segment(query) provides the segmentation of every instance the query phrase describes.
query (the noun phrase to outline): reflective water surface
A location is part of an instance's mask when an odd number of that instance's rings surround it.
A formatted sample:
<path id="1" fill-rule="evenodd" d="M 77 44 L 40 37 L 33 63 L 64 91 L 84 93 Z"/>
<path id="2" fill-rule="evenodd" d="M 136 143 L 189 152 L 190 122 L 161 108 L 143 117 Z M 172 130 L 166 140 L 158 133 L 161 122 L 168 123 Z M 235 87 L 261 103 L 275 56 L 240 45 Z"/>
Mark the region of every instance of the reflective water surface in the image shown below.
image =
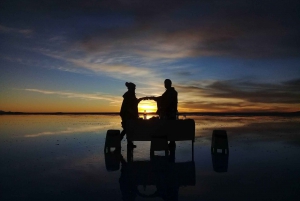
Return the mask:
<path id="1" fill-rule="evenodd" d="M 19 116 L 1 115 L 0 123 L 0 200 L 7 200 L 163 200 L 299 200 L 300 180 L 300 117 L 228 117 L 188 116 L 196 121 L 196 139 L 194 145 L 194 158 L 192 154 L 192 141 L 186 141 L 176 142 L 176 150 L 170 150 L 169 156 L 165 156 L 165 152 L 155 152 L 155 156 L 150 158 L 150 142 L 134 142 L 138 146 L 132 151 L 127 149 L 127 143 L 125 139 L 121 142 L 121 149 L 104 150 L 107 130 L 114 129 L 121 130 L 120 117 L 112 115 L 90 115 L 85 116 L 77 115 L 29 115 Z M 216 130 L 227 130 L 228 154 L 224 154 L 220 151 L 212 152 L 212 132 Z"/>

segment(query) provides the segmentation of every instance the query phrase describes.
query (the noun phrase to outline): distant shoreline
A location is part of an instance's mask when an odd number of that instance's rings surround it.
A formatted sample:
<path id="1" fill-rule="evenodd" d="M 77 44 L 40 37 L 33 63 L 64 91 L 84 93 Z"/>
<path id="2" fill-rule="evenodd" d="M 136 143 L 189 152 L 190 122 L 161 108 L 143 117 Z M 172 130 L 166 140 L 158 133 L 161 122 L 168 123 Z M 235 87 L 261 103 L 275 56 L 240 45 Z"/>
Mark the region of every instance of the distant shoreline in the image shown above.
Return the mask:
<path id="1" fill-rule="evenodd" d="M 296 112 L 183 112 L 179 113 L 180 116 L 184 115 L 191 116 L 240 116 L 288 116 L 286 117 L 295 116 L 300 116 L 300 111 Z M 119 112 L 8 112 L 0 111 L 0 115 L 119 115 Z M 147 113 L 147 115 L 156 115 L 156 113 Z M 141 115 L 145 113 L 139 113 Z"/>

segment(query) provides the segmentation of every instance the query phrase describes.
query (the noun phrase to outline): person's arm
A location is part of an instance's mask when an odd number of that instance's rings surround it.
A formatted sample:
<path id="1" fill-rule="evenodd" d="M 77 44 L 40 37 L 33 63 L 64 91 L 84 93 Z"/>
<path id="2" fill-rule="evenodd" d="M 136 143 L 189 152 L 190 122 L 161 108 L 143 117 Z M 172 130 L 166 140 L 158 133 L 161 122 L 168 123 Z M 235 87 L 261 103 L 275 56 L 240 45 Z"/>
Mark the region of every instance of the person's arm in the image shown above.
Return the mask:
<path id="1" fill-rule="evenodd" d="M 158 101 L 158 99 L 162 96 L 157 97 L 151 96 L 148 96 L 140 98 L 142 100 L 151 100 Z"/>
<path id="2" fill-rule="evenodd" d="M 138 99 L 137 98 L 137 103 L 138 103 L 143 100 L 146 100 L 145 97 L 143 97 Z"/>

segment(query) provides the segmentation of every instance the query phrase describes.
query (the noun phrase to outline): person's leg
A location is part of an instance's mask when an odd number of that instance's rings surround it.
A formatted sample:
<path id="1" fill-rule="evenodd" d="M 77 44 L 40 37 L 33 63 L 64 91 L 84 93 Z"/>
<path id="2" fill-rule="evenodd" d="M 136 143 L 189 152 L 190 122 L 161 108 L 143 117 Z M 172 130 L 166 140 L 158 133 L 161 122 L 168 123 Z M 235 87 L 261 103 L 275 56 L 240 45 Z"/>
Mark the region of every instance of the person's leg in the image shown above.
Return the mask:
<path id="1" fill-rule="evenodd" d="M 175 141 L 170 141 L 169 144 L 168 143 L 170 149 L 175 149 L 176 148 L 176 144 Z M 168 118 L 168 120 L 176 120 L 176 115 L 169 115 Z"/>
<path id="2" fill-rule="evenodd" d="M 126 133 L 126 130 L 124 128 L 120 135 L 120 140 L 122 141 Z"/>
<path id="3" fill-rule="evenodd" d="M 128 147 L 131 148 L 136 148 L 136 145 L 133 144 L 133 141 L 128 141 L 127 144 Z"/>
<path id="4" fill-rule="evenodd" d="M 126 133 L 126 123 L 124 120 L 120 123 L 122 124 L 123 130 L 120 135 L 120 140 L 122 141 Z M 127 141 L 127 146 L 129 146 L 131 148 L 136 148 L 136 144 L 135 146 L 132 141 Z"/>
<path id="5" fill-rule="evenodd" d="M 175 149 L 176 148 L 176 144 L 175 141 L 170 141 L 168 145 L 169 147 L 169 149 Z"/>
<path id="6" fill-rule="evenodd" d="M 123 130 L 120 134 L 120 141 L 121 139 L 121 142 L 124 137 L 126 133 L 126 127 L 125 129 L 126 122 L 122 119 L 121 125 L 122 125 Z"/>

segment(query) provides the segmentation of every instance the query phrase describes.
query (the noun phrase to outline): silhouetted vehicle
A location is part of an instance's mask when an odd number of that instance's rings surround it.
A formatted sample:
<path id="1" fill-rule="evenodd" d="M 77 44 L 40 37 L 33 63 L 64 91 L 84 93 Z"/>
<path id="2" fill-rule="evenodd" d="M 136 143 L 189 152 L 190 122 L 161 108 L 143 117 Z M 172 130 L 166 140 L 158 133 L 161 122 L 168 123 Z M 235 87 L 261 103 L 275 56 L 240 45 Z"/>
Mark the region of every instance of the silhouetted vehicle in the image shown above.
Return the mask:
<path id="1" fill-rule="evenodd" d="M 158 146 L 153 145 L 153 151 L 158 150 L 166 150 L 168 147 L 171 148 L 175 146 L 170 146 L 163 148 L 164 140 L 165 139 L 168 141 L 183 141 L 192 140 L 192 152 L 194 147 L 195 135 L 195 122 L 193 119 L 177 120 L 166 120 L 154 119 L 152 120 L 129 120 L 127 124 L 127 140 L 132 141 L 151 141 L 151 144 L 156 143 L 156 142 L 160 144 L 158 149 L 154 148 Z"/>

